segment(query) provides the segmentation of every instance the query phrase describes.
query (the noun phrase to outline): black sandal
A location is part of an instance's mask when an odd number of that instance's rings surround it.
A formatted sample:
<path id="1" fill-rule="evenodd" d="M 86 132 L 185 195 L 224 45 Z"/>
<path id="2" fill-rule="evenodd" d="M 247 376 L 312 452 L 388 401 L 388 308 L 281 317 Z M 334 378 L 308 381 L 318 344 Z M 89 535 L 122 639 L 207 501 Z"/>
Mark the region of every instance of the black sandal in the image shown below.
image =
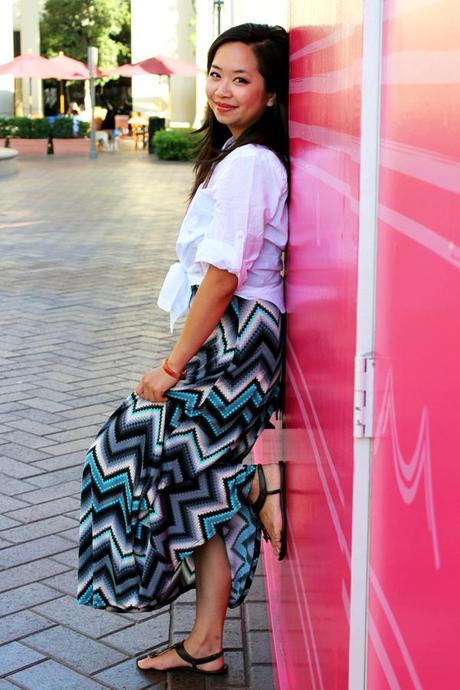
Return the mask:
<path id="1" fill-rule="evenodd" d="M 161 671 L 190 671 L 207 675 L 222 675 L 228 672 L 228 665 L 224 663 L 222 667 L 216 670 L 209 671 L 197 669 L 197 665 L 212 661 L 223 655 L 224 651 L 223 649 L 218 652 L 205 657 L 198 658 L 194 657 L 187 652 L 184 647 L 184 639 L 162 650 L 158 650 L 152 653 L 141 656 L 136 659 L 137 668 L 142 671 L 156 672 Z M 192 664 L 192 667 L 180 666 L 169 667 L 164 669 L 144 668 L 139 667 L 137 661 L 147 658 L 153 658 L 170 649 L 175 649 L 180 657 L 184 660 Z"/>
<path id="2" fill-rule="evenodd" d="M 287 520 L 286 511 L 285 467 L 285 464 L 283 460 L 278 462 L 280 470 L 280 488 L 272 490 L 267 490 L 265 476 L 263 469 L 263 465 L 259 464 L 256 465 L 259 483 L 259 493 L 256 500 L 251 505 L 254 512 L 258 515 L 263 506 L 267 495 L 272 494 L 280 493 L 280 498 L 282 515 L 281 542 L 280 552 L 278 556 L 278 560 L 284 560 L 286 553 L 286 524 Z M 266 529 L 261 522 L 261 527 L 265 541 L 272 541 Z"/>

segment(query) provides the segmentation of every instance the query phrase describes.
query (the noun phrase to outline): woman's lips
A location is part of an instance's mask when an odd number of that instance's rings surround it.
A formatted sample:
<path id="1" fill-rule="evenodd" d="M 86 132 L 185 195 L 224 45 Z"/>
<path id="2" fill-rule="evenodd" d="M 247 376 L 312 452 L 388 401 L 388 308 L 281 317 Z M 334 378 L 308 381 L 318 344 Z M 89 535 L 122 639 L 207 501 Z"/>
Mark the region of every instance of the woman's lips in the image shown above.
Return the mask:
<path id="1" fill-rule="evenodd" d="M 215 103 L 216 108 L 220 111 L 225 112 L 231 111 L 232 110 L 236 108 L 238 106 L 233 106 L 225 104 Z"/>

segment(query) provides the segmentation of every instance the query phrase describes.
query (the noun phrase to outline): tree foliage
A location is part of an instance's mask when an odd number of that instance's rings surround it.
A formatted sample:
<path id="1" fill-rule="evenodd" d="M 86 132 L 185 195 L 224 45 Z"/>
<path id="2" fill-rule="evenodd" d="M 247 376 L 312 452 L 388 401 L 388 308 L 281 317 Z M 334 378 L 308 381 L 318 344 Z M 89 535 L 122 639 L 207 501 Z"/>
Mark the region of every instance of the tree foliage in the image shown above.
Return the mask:
<path id="1" fill-rule="evenodd" d="M 130 0 L 46 0 L 40 23 L 41 45 L 41 54 L 51 57 L 62 51 L 70 57 L 86 62 L 88 46 L 96 46 L 99 51 L 98 66 L 104 70 L 112 68 L 130 59 Z"/>

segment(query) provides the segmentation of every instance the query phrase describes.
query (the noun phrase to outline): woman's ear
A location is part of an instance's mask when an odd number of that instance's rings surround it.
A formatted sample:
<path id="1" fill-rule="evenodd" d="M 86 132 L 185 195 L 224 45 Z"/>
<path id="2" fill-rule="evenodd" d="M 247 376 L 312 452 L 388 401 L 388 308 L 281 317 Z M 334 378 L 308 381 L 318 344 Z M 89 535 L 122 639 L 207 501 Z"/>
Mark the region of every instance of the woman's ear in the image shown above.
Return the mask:
<path id="1" fill-rule="evenodd" d="M 267 104 L 268 107 L 272 107 L 275 104 L 276 100 L 276 95 L 274 94 L 268 99 Z"/>

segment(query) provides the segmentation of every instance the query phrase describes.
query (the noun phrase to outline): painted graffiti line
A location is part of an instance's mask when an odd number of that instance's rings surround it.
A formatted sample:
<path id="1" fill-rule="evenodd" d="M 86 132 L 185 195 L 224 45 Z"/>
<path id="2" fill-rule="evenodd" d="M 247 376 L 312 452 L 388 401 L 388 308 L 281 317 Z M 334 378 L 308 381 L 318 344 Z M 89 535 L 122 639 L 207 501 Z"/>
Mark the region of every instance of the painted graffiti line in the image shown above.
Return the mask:
<path id="1" fill-rule="evenodd" d="M 294 362 L 309 404 L 310 408 L 320 439 L 324 454 L 338 494 L 340 502 L 344 507 L 345 503 L 345 499 L 339 476 L 330 451 L 315 406 L 301 366 L 291 340 L 288 338 L 288 346 Z"/>
<path id="2" fill-rule="evenodd" d="M 425 505 L 428 528 L 432 540 L 434 561 L 436 569 L 440 569 L 440 555 L 433 496 L 432 465 L 430 448 L 429 415 L 427 405 L 422 408 L 419 428 L 414 450 L 410 459 L 406 460 L 401 450 L 397 426 L 397 420 L 394 389 L 393 373 L 391 369 L 386 378 L 380 412 L 376 424 L 376 435 L 373 451 L 375 457 L 378 453 L 382 437 L 389 433 L 392 447 L 393 461 L 398 489 L 404 502 L 409 505 L 413 502 L 418 492 L 422 474 L 424 478 L 424 487 Z"/>

